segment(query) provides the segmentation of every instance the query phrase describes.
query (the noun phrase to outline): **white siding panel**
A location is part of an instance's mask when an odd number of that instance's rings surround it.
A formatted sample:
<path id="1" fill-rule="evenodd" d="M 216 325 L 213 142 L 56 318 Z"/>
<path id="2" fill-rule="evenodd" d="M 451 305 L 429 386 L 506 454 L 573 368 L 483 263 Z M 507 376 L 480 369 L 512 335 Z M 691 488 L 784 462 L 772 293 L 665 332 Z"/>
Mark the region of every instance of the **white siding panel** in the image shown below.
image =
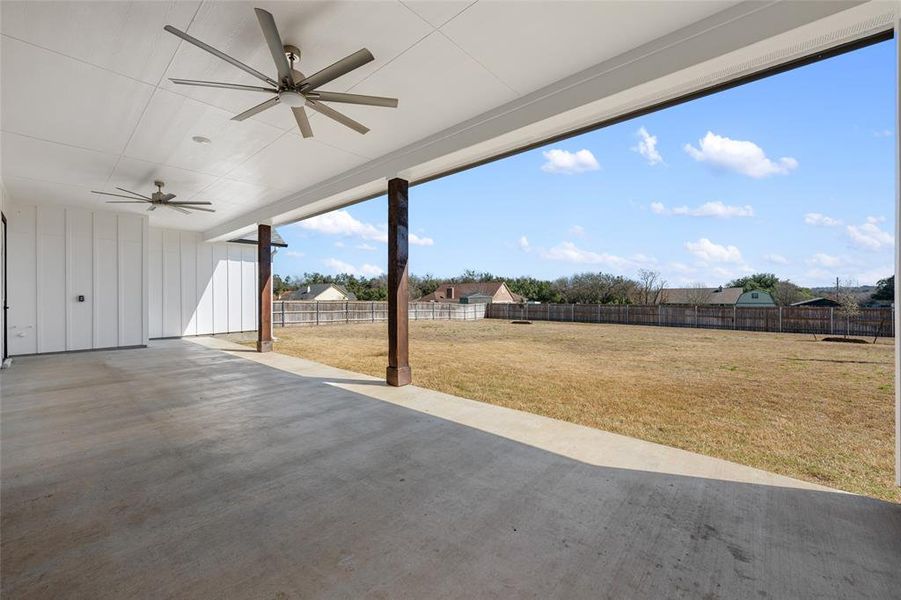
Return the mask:
<path id="1" fill-rule="evenodd" d="M 181 335 L 182 328 L 181 309 L 181 284 L 180 235 L 178 231 L 165 230 L 163 234 L 163 257 L 162 274 L 163 283 L 162 287 L 163 297 L 163 337 L 176 337 Z"/>
<path id="2" fill-rule="evenodd" d="M 150 338 L 186 336 L 255 330 L 257 317 L 256 287 L 257 271 L 255 245 L 204 242 L 199 233 L 151 228 L 148 233 L 149 289 L 148 295 Z"/>
<path id="3" fill-rule="evenodd" d="M 213 333 L 224 333 L 229 331 L 229 289 L 227 244 L 213 244 L 212 250 L 213 270 Z"/>
<path id="4" fill-rule="evenodd" d="M 163 326 L 163 274 L 162 270 L 163 260 L 163 230 L 151 228 L 149 234 L 149 338 L 162 338 Z"/>
<path id="5" fill-rule="evenodd" d="M 118 262 L 118 228 L 117 215 L 113 213 L 95 212 L 93 221 L 94 235 L 94 270 L 93 274 L 94 292 L 94 348 L 104 348 L 118 346 L 119 306 L 118 295 L 119 291 L 118 278 L 119 273 Z"/>
<path id="6" fill-rule="evenodd" d="M 241 327 L 243 331 L 251 331 L 256 329 L 257 306 L 256 299 L 256 263 L 257 247 L 246 245 L 242 247 L 242 323 Z"/>
<path id="7" fill-rule="evenodd" d="M 66 238 L 65 211 L 55 207 L 38 207 L 37 212 L 37 259 L 36 263 L 37 285 L 37 352 L 53 352 L 64 351 L 66 347 Z"/>
<path id="8" fill-rule="evenodd" d="M 147 325 L 146 275 L 147 223 L 146 217 L 60 206 L 11 206 L 6 209 L 9 224 L 9 251 L 10 354 L 16 355 L 145 344 Z"/>
<path id="9" fill-rule="evenodd" d="M 197 256 L 196 285 L 197 301 L 196 320 L 197 334 L 204 335 L 214 333 L 213 322 L 213 245 L 209 243 L 199 242 L 197 246 Z"/>
<path id="10" fill-rule="evenodd" d="M 93 344 L 93 303 L 93 217 L 90 211 L 76 209 L 66 209 L 66 216 L 68 273 L 66 298 L 68 335 L 67 350 L 91 349 Z M 78 301 L 79 296 L 85 297 L 83 302 Z"/>
<path id="11" fill-rule="evenodd" d="M 181 321 L 182 335 L 197 335 L 196 315 L 197 305 L 197 246 L 199 239 L 197 234 L 189 232 L 180 232 L 181 254 L 181 281 L 180 285 L 181 295 Z"/>
<path id="12" fill-rule="evenodd" d="M 120 214 L 118 218 L 119 248 L 119 346 L 134 346 L 143 344 L 143 305 L 144 301 L 143 288 L 143 242 L 144 228 L 143 218 L 139 216 Z"/>
<path id="13" fill-rule="evenodd" d="M 32 206 L 11 207 L 7 213 L 8 223 L 8 300 L 9 306 L 8 319 L 9 355 L 32 354 L 37 352 L 36 249 L 36 209 Z"/>
<path id="14" fill-rule="evenodd" d="M 228 331 L 241 331 L 242 323 L 242 271 L 243 255 L 241 246 L 236 244 L 228 244 L 227 248 L 228 260 Z"/>

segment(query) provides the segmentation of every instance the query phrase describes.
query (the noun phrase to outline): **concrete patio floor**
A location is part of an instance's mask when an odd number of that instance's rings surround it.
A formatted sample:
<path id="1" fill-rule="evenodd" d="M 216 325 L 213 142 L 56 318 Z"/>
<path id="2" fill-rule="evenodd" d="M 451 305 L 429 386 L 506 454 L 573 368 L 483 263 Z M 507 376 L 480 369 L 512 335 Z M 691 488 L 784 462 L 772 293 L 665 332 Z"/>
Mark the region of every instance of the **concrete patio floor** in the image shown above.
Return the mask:
<path id="1" fill-rule="evenodd" d="M 2 376 L 2 534 L 0 562 L 3 598 L 461 598 L 897 598 L 901 587 L 901 506 L 839 492 L 727 462 L 566 423 L 412 387 L 394 389 L 372 378 L 277 354 L 259 355 L 220 339 L 152 341 L 151 348 L 18 358 Z"/>

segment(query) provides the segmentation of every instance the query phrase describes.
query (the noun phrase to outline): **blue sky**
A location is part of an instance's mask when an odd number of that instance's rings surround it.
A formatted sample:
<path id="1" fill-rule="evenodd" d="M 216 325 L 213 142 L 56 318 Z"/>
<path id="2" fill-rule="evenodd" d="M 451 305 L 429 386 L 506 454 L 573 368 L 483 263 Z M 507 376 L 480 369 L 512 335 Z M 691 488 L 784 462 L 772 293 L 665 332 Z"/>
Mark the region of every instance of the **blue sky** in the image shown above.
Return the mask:
<path id="1" fill-rule="evenodd" d="M 641 268 L 659 270 L 671 286 L 698 283 L 717 285 L 748 272 L 769 271 L 807 286 L 831 284 L 838 277 L 865 285 L 892 274 L 894 239 L 894 147 L 895 41 L 890 41 L 460 173 L 410 189 L 411 272 L 449 277 L 470 269 L 512 276 L 529 275 L 548 279 L 589 270 L 631 275 Z M 386 268 L 386 199 L 382 197 L 313 220 L 278 228 L 290 245 L 275 258 L 275 271 L 283 276 L 313 272 L 376 275 Z"/>

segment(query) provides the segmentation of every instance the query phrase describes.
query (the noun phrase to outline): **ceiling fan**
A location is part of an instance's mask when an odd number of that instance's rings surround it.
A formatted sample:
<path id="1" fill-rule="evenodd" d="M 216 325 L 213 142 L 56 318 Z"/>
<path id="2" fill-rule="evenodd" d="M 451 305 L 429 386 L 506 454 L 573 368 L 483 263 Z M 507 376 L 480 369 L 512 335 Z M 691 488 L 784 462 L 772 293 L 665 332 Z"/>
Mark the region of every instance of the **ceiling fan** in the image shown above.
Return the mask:
<path id="1" fill-rule="evenodd" d="M 153 183 L 159 189 L 148 196 L 118 187 L 114 188 L 129 195 L 118 194 L 92 190 L 92 193 L 123 198 L 128 198 L 128 200 L 121 200 L 107 201 L 107 203 L 134 203 L 138 204 L 149 203 L 148 211 L 153 211 L 160 206 L 166 207 L 184 214 L 190 214 L 192 210 L 207 212 L 216 212 L 214 209 L 202 208 L 203 205 L 211 205 L 211 202 L 202 201 L 198 202 L 180 201 L 174 202 L 172 201 L 177 195 L 169 193 L 163 194 L 162 189 L 165 182 L 157 180 Z"/>
<path id="2" fill-rule="evenodd" d="M 363 48 L 308 77 L 294 69 L 294 62 L 300 59 L 301 52 L 296 46 L 283 44 L 271 12 L 255 7 L 256 15 L 277 70 L 277 80 L 270 77 L 170 25 L 164 26 L 165 30 L 263 81 L 270 87 L 170 78 L 174 84 L 262 92 L 272 95 L 269 99 L 233 117 L 232 120 L 241 121 L 281 103 L 291 108 L 303 138 L 314 136 L 304 107 L 312 109 L 362 134 L 369 132 L 367 127 L 323 103 L 333 102 L 396 108 L 399 100 L 394 98 L 325 91 L 318 88 L 375 59 L 368 49 Z"/>

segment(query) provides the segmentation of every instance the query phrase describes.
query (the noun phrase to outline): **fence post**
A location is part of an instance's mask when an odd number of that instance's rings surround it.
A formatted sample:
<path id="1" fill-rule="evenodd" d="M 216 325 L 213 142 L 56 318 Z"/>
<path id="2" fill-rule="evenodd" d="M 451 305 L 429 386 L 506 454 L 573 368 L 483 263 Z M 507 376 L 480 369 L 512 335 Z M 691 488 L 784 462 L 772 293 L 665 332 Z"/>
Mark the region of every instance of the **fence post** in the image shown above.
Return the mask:
<path id="1" fill-rule="evenodd" d="M 375 302 L 371 300 L 371 322 L 375 323 Z"/>
<path id="2" fill-rule="evenodd" d="M 575 304 L 571 304 L 571 322 L 574 322 L 574 310 Z"/>
<path id="3" fill-rule="evenodd" d="M 695 305 L 695 328 L 699 328 L 699 314 L 698 305 Z"/>
<path id="4" fill-rule="evenodd" d="M 284 327 L 286 326 L 285 307 L 285 303 L 283 300 L 281 303 L 281 326 Z"/>
<path id="5" fill-rule="evenodd" d="M 733 305 L 733 330 L 737 329 L 737 309 L 736 305 Z"/>
<path id="6" fill-rule="evenodd" d="M 315 303 L 315 319 L 316 325 L 319 325 L 320 321 L 319 310 L 319 303 L 318 299 Z"/>
<path id="7" fill-rule="evenodd" d="M 629 304 L 626 304 L 625 309 L 625 324 L 630 324 L 630 315 Z"/>
<path id="8" fill-rule="evenodd" d="M 657 307 L 657 322 L 658 326 L 662 326 L 662 304 L 658 304 Z"/>
<path id="9" fill-rule="evenodd" d="M 528 304 L 526 301 L 523 306 L 523 320 L 528 320 Z"/>
<path id="10" fill-rule="evenodd" d="M 783 315 L 782 306 L 779 306 L 778 311 L 778 324 L 779 332 L 782 333 L 783 329 Z"/>
<path id="11" fill-rule="evenodd" d="M 830 307 L 830 335 L 834 335 L 834 307 Z"/>

